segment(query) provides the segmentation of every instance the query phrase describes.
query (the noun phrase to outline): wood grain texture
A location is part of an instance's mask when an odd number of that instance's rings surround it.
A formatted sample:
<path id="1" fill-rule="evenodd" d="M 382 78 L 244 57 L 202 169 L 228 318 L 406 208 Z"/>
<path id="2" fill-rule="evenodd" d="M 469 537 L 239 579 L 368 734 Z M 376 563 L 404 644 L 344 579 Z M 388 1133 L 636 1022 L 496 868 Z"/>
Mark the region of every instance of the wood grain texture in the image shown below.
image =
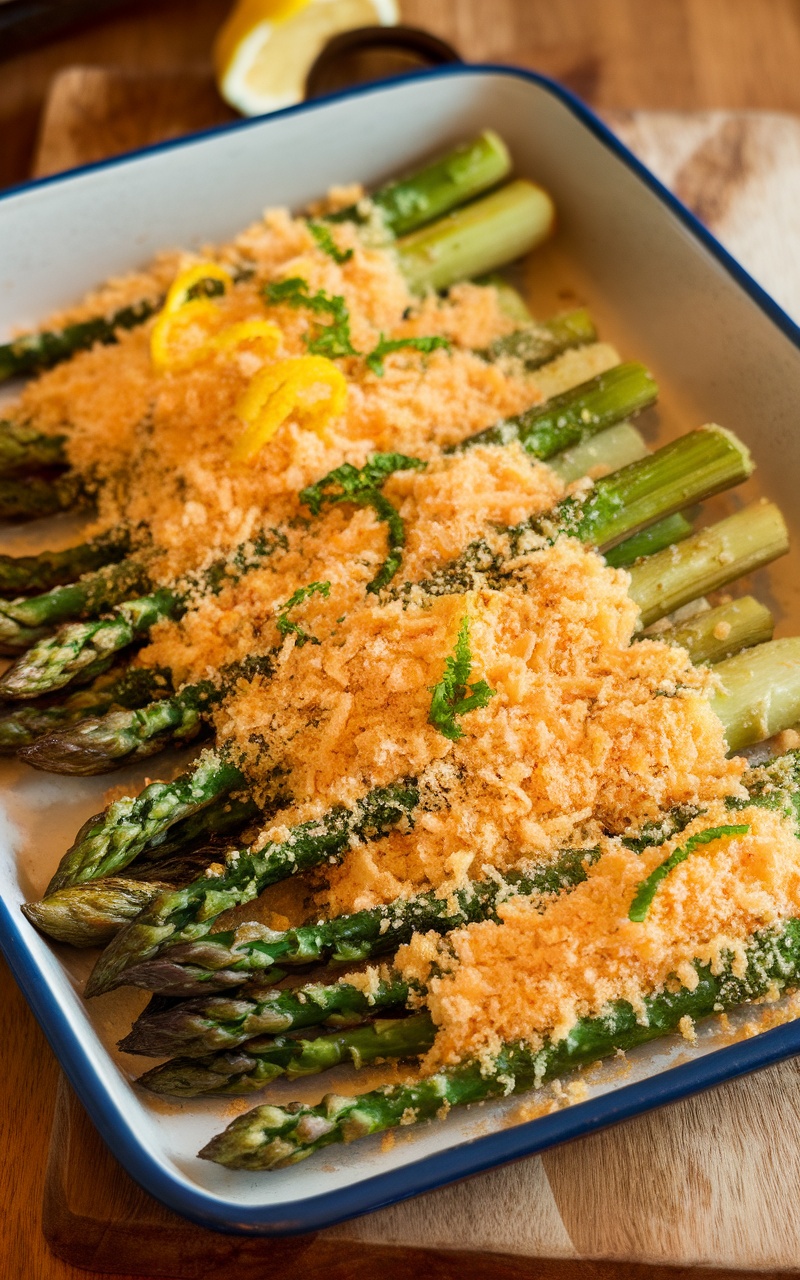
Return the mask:
<path id="1" fill-rule="evenodd" d="M 611 112 L 604 113 L 606 120 L 646 164 L 687 204 L 790 315 L 800 321 L 800 121 L 796 116 L 767 112 Z"/>
<path id="2" fill-rule="evenodd" d="M 688 1102 L 548 1155 L 548 1174 L 568 1216 L 575 1212 L 578 1233 L 588 1235 L 597 1229 L 586 1208 L 620 1222 L 622 1209 L 639 1216 L 645 1195 L 663 1194 L 663 1201 L 654 1200 L 651 1216 L 656 1244 L 645 1261 L 621 1263 L 612 1257 L 579 1256 L 570 1245 L 566 1255 L 511 1253 L 509 1235 L 500 1218 L 502 1211 L 517 1219 L 525 1212 L 533 1238 L 543 1217 L 541 1173 L 532 1180 L 529 1175 L 536 1162 L 528 1160 L 319 1234 L 282 1240 L 248 1240 L 211 1233 L 178 1218 L 142 1192 L 118 1168 L 69 1089 L 63 1082 L 59 1091 L 43 1214 L 45 1233 L 53 1249 L 92 1269 L 113 1272 L 124 1257 L 128 1276 L 172 1276 L 187 1280 L 261 1280 L 266 1275 L 302 1276 L 304 1280 L 405 1280 L 415 1274 L 430 1280 L 552 1280 L 768 1280 L 791 1277 L 787 1270 L 744 1271 L 740 1266 L 696 1267 L 662 1265 L 660 1258 L 671 1255 L 670 1238 L 694 1203 L 705 1213 L 715 1205 L 701 1168 L 712 1163 L 713 1151 L 688 1164 L 686 1178 L 676 1178 L 676 1158 L 664 1142 L 683 1132 L 691 1140 L 680 1148 L 679 1159 L 692 1159 L 698 1131 L 695 1102 Z M 468 1249 L 481 1228 L 474 1219 L 495 1217 L 501 1229 L 494 1248 Z M 716 1219 L 735 1247 L 742 1243 L 742 1222 L 723 1206 Z M 654 1162 L 650 1176 L 637 1182 L 649 1143 L 666 1156 Z M 630 1228 L 617 1258 L 636 1256 L 642 1240 Z M 610 1144 L 619 1132 L 628 1135 L 624 1162 Z M 781 1193 L 775 1161 L 775 1176 L 765 1179 L 763 1195 Z M 80 1272 L 53 1270 L 53 1280 L 72 1280 Z M 743 1181 L 747 1181 L 758 1154 L 750 1153 Z M 799 1079 L 797 1071 L 788 1097 L 794 1102 Z M 776 1077 L 775 1098 L 787 1084 Z M 700 1124 L 701 1141 L 707 1142 L 707 1133 Z M 592 1200 L 581 1198 L 588 1187 Z"/>
<path id="3" fill-rule="evenodd" d="M 485 0 L 400 0 L 404 20 L 426 27 L 455 43 L 466 59 L 519 63 L 559 78 L 598 107 L 684 109 L 753 107 L 800 112 L 800 2 L 790 0 L 492 0 L 490 20 Z M 0 187 L 25 178 L 30 171 L 41 113 L 51 79 L 60 70 L 71 65 L 113 65 L 130 70 L 167 71 L 190 68 L 208 73 L 210 43 L 232 0 L 141 0 L 124 12 L 2 63 L 0 78 Z"/>
<path id="4" fill-rule="evenodd" d="M 206 71 L 153 72 L 144 77 L 141 73 L 116 71 L 111 74 L 99 67 L 72 67 L 60 72 L 54 79 L 43 115 L 41 132 L 32 168 L 33 176 L 43 176 L 212 126 L 234 118 L 236 114 L 221 102 L 212 78 Z"/>

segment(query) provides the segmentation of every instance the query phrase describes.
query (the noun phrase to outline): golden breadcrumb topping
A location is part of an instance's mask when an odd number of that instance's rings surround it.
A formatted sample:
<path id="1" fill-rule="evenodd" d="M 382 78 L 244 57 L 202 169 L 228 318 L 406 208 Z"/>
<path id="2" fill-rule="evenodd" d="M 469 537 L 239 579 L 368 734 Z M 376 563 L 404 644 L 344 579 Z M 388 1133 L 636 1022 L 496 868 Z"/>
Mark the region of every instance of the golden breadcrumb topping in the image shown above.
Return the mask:
<path id="1" fill-rule="evenodd" d="M 509 375 L 475 355 L 471 349 L 507 332 L 512 324 L 499 308 L 496 290 L 467 284 L 455 287 L 447 299 L 428 298 L 419 303 L 411 296 L 390 251 L 364 247 L 352 226 L 336 227 L 336 242 L 354 256 L 340 266 L 318 248 L 304 221 L 273 210 L 214 258 L 247 264 L 255 273 L 215 300 L 219 326 L 269 318 L 283 332 L 277 359 L 306 355 L 304 339 L 319 319 L 305 307 L 265 303 L 263 282 L 301 277 L 311 292 L 345 299 L 354 349 L 369 353 L 383 337 L 444 336 L 454 345 L 425 356 L 409 348 L 387 355 L 382 378 L 356 356 L 339 361 L 349 383 L 346 413 L 331 424 L 325 441 L 291 419 L 253 461 L 237 462 L 231 454 L 243 427 L 236 413 L 237 401 L 264 358 L 248 345 L 186 369 L 156 370 L 149 355 L 154 319 L 119 335 L 119 342 L 80 353 L 27 385 L 20 396 L 19 412 L 45 431 L 67 430 L 69 457 L 75 466 L 99 485 L 99 528 L 124 520 L 149 523 L 155 548 L 154 577 L 164 582 L 251 538 L 266 522 L 274 526 L 298 515 L 300 490 L 346 460 L 361 466 L 369 454 L 398 449 L 415 456 L 434 458 L 438 449 L 543 399 L 534 378 Z M 168 278 L 167 258 L 151 270 L 160 293 Z M 134 275 L 127 285 L 132 300 L 144 277 Z M 187 255 L 171 261 L 182 268 L 192 261 Z"/>
<path id="2" fill-rule="evenodd" d="M 728 760 L 721 726 L 708 704 L 709 675 L 692 666 L 683 650 L 651 640 L 630 644 L 637 610 L 626 594 L 628 576 L 573 540 L 564 538 L 529 559 L 515 583 L 502 592 L 491 590 L 357 607 L 339 625 L 331 617 L 332 599 L 311 598 L 303 607 L 302 622 L 320 643 L 299 646 L 288 636 L 273 678 L 241 682 L 215 717 L 219 741 L 238 751 L 242 766 L 256 785 L 289 776 L 294 804 L 276 820 L 281 829 L 399 778 L 419 775 L 433 764 L 448 764 L 412 831 L 355 850 L 330 876 L 326 907 L 334 913 L 387 901 L 414 888 L 479 877 L 483 866 L 506 868 L 525 855 L 548 856 L 591 824 L 613 832 L 673 804 L 704 802 L 735 790 L 743 762 Z M 452 742 L 429 722 L 431 695 L 464 617 L 469 617 L 473 680 L 484 679 L 494 692 L 487 705 L 463 717 L 463 737 Z"/>
<path id="3" fill-rule="evenodd" d="M 566 1036 L 578 1018 L 600 1014 L 609 1000 L 626 999 L 645 1017 L 644 999 L 676 981 L 693 991 L 699 981 L 694 961 L 718 971 L 721 963 L 733 956 L 733 973 L 742 977 L 746 968 L 745 943 L 753 933 L 800 913 L 800 862 L 793 824 L 780 814 L 753 806 L 735 813 L 735 822 L 749 827 L 747 834 L 721 837 L 695 850 L 662 880 L 643 923 L 629 920 L 628 913 L 639 883 L 691 834 L 733 821 L 729 812 L 717 801 L 669 844 L 638 854 L 610 840 L 583 884 L 541 906 L 525 898 L 511 898 L 499 908 L 500 924 L 488 921 L 466 927 L 443 939 L 418 935 L 398 955 L 397 964 L 408 980 L 428 985 L 427 1002 L 439 1032 L 425 1064 L 427 1069 L 473 1056 L 488 1061 L 503 1041 L 524 1041 L 534 1047 Z"/>
<path id="4" fill-rule="evenodd" d="M 245 771 L 249 790 L 268 813 L 257 828 L 257 848 L 337 805 L 352 805 L 376 787 L 414 778 L 422 800 L 404 823 L 378 840 L 353 840 L 345 859 L 303 879 L 303 891 L 316 916 L 359 910 L 432 888 L 441 896 L 532 859 L 551 862 L 564 848 L 601 848 L 585 882 L 556 898 L 508 898 L 499 920 L 472 925 L 444 938 L 416 935 L 397 957 L 403 973 L 421 989 L 439 1030 L 426 1067 L 492 1055 L 503 1041 L 556 1039 L 615 997 L 641 1003 L 671 981 L 696 982 L 695 960 L 715 966 L 755 931 L 799 911 L 800 846 L 789 824 L 777 814 L 750 807 L 735 816 L 749 831 L 699 847 L 661 882 L 643 923 L 627 915 L 639 882 L 692 833 L 726 822 L 725 796 L 743 797 L 743 760 L 728 760 L 723 730 L 708 701 L 715 679 L 683 650 L 653 638 L 634 640 L 638 611 L 628 596 L 629 576 L 565 535 L 516 560 L 502 582 L 475 577 L 472 589 L 429 595 L 423 582 L 478 538 L 494 546 L 502 530 L 554 506 L 566 493 L 555 471 L 529 458 L 518 444 L 444 452 L 471 435 L 618 364 L 615 348 L 599 343 L 566 353 L 531 375 L 515 360 L 490 361 L 478 353 L 514 328 L 493 287 L 459 284 L 446 296 L 412 297 L 390 248 L 371 247 L 349 224 L 330 228 L 342 262 L 324 253 L 305 221 L 273 209 L 227 244 L 194 255 L 164 253 L 144 271 L 110 282 L 52 321 L 59 325 L 147 299 L 158 306 L 185 270 L 209 259 L 230 269 L 232 281 L 192 313 L 182 340 L 206 346 L 194 363 L 153 357 L 165 332 L 160 315 L 56 367 L 23 388 L 16 413 L 44 431 L 66 432 L 69 460 L 98 498 L 92 533 L 125 523 L 148 531 L 141 550 L 156 585 L 181 581 L 188 607 L 181 618 L 156 625 L 133 661 L 170 670 L 175 687 L 207 678 L 221 680 L 221 696 L 209 713 L 219 746 Z M 267 366 L 301 358 L 335 313 L 278 299 L 265 288 L 295 280 L 340 308 L 354 352 L 314 367 L 329 374 L 331 411 L 322 426 L 296 401 L 243 461 L 244 395 Z M 316 514 L 300 492 L 344 464 L 361 468 L 378 452 L 407 455 L 380 489 L 403 523 L 402 560 L 387 594 L 369 590 L 388 552 L 386 513 L 368 501 L 325 505 Z M 638 855 L 619 837 L 679 804 L 702 811 L 677 840 Z M 431 706 L 466 636 L 472 705 L 450 713 L 447 732 Z M 260 547 L 258 563 L 246 572 L 231 569 L 209 590 L 200 572 L 236 553 L 251 561 Z M 216 334 L 272 329 L 268 356 L 252 336 L 227 347 L 207 340 L 210 322 Z M 370 364 L 366 357 L 388 339 L 447 339 L 427 351 L 405 346 Z M 248 679 L 230 666 L 256 656 L 269 661 Z M 382 974 L 374 966 L 352 978 L 369 994 Z M 351 188 L 335 194 L 340 207 L 355 197 Z M 585 477 L 568 491 L 579 494 L 593 482 Z"/>

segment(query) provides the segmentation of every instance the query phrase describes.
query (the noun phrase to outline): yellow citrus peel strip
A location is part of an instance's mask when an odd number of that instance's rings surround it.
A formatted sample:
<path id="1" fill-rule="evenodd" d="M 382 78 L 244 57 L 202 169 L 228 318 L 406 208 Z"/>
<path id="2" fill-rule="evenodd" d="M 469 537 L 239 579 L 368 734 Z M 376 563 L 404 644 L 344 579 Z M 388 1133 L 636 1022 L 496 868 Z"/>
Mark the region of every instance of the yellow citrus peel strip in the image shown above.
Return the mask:
<path id="1" fill-rule="evenodd" d="M 242 344 L 252 342 L 264 346 L 266 354 L 274 354 L 282 341 L 283 333 L 277 324 L 264 320 L 252 320 L 234 323 L 225 327 L 205 343 L 202 350 L 203 356 L 231 351 Z"/>
<path id="2" fill-rule="evenodd" d="M 320 356 L 307 356 L 278 361 L 255 375 L 236 406 L 236 411 L 246 428 L 234 447 L 233 458 L 238 461 L 250 461 L 275 434 L 281 425 L 292 415 L 303 429 L 312 430 L 325 440 L 327 425 L 344 411 L 347 400 L 347 384 L 344 375 L 332 361 Z M 312 394 L 319 388 L 323 394 Z"/>
<path id="3" fill-rule="evenodd" d="M 151 332 L 150 349 L 152 362 L 157 371 L 178 370 L 190 367 L 197 362 L 198 354 L 204 343 L 203 332 L 207 334 L 219 316 L 218 308 L 210 298 L 190 298 L 189 294 L 195 286 L 208 279 L 219 281 L 226 292 L 232 284 L 231 274 L 219 264 L 210 261 L 197 263 L 178 274 L 167 294 L 165 302 Z M 194 332 L 199 331 L 200 341 L 193 341 Z"/>
<path id="4" fill-rule="evenodd" d="M 272 356 L 281 343 L 283 331 L 273 322 L 257 320 L 239 322 L 225 326 L 220 331 L 213 333 L 220 320 L 220 311 L 215 302 L 208 298 L 192 299 L 188 296 L 192 288 L 204 280 L 213 279 L 220 281 L 226 291 L 232 282 L 230 274 L 216 263 L 200 263 L 181 273 L 171 287 L 151 335 L 151 355 L 155 368 L 161 372 L 168 370 L 184 371 L 220 353 L 226 353 L 245 343 L 256 343 Z"/>

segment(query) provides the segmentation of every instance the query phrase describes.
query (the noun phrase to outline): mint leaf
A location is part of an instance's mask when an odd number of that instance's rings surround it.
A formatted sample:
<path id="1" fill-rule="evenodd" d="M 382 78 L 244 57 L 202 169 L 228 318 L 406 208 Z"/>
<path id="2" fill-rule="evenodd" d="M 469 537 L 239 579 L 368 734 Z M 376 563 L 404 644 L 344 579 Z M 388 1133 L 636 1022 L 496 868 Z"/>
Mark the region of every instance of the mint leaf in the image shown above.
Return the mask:
<path id="1" fill-rule="evenodd" d="M 445 660 L 445 669 L 441 680 L 431 687 L 432 696 L 428 720 L 444 736 L 453 742 L 463 737 L 463 730 L 456 722 L 456 717 L 486 706 L 495 693 L 484 679 L 468 685 L 472 664 L 472 657 L 469 636 L 469 617 L 465 614 L 461 623 L 453 654 Z"/>
<path id="2" fill-rule="evenodd" d="M 349 501 L 362 505 L 371 505 L 371 497 L 393 472 L 411 469 L 424 469 L 428 464 L 419 458 L 393 453 L 373 454 L 360 470 L 350 463 L 345 463 L 330 472 L 318 482 L 303 489 L 299 495 L 300 501 L 311 508 L 313 514 L 317 516 L 325 503 L 334 504 Z"/>
<path id="3" fill-rule="evenodd" d="M 353 256 L 353 248 L 343 250 L 339 249 L 334 240 L 328 227 L 321 223 L 309 220 L 307 225 L 319 248 L 326 254 L 338 265 L 342 265 L 348 262 Z"/>
<path id="4" fill-rule="evenodd" d="M 264 286 L 263 293 L 268 304 L 273 305 L 285 304 L 296 308 L 304 307 L 316 313 L 331 314 L 332 299 L 321 290 L 314 294 L 310 294 L 307 281 L 300 277 L 291 277 L 280 281 L 269 282 Z"/>
<path id="5" fill-rule="evenodd" d="M 298 588 L 287 601 L 279 607 L 276 625 L 280 635 L 284 640 L 291 632 L 297 636 L 296 645 L 301 648 L 305 643 L 320 644 L 319 640 L 304 630 L 301 626 L 289 619 L 288 615 L 289 611 L 315 594 L 321 594 L 325 599 L 329 597 L 331 583 L 327 581 L 320 581 Z"/>
<path id="6" fill-rule="evenodd" d="M 272 305 L 283 304 L 298 308 L 306 308 L 318 315 L 331 316 L 331 324 L 318 325 L 313 335 L 304 334 L 304 341 L 309 352 L 329 358 L 358 355 L 351 342 L 349 312 L 344 299 L 341 295 L 328 295 L 322 289 L 311 295 L 307 281 L 299 277 L 292 277 L 285 280 L 267 283 L 263 290 L 266 301 Z"/>
<path id="7" fill-rule="evenodd" d="M 750 829 L 749 825 L 723 825 L 703 831 L 689 837 L 684 846 L 676 848 L 668 858 L 656 867 L 646 879 L 639 884 L 628 914 L 630 920 L 634 922 L 644 922 L 659 885 L 672 869 L 687 859 L 695 849 L 722 837 L 747 834 Z"/>
<path id="8" fill-rule="evenodd" d="M 403 349 L 412 349 L 427 354 L 436 349 L 440 348 L 450 350 L 450 339 L 440 336 L 425 336 L 394 339 L 386 339 L 382 333 L 380 339 L 374 350 L 365 357 L 367 365 L 376 376 L 382 377 L 385 371 L 383 361 L 385 356 L 395 351 Z"/>
<path id="9" fill-rule="evenodd" d="M 420 459 L 394 453 L 374 454 L 360 469 L 349 463 L 345 463 L 330 472 L 318 482 L 303 489 L 299 496 L 301 502 L 309 507 L 313 515 L 318 515 L 325 504 L 335 505 L 345 502 L 351 502 L 359 506 L 370 506 L 379 520 L 387 525 L 388 556 L 366 589 L 370 593 L 378 593 L 389 583 L 400 567 L 405 539 L 404 523 L 398 511 L 380 491 L 380 487 L 391 474 L 400 470 L 425 468 L 428 464 Z"/>

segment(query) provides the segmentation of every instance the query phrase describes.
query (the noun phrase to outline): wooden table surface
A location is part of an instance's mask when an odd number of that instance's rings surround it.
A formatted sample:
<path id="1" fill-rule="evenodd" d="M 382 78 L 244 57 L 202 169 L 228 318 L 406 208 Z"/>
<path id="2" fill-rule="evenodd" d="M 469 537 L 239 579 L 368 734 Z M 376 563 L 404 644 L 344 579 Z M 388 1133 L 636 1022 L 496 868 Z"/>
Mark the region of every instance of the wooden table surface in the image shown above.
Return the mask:
<path id="1" fill-rule="evenodd" d="M 490 21 L 485 0 L 402 0 L 404 20 L 428 27 L 454 42 L 467 59 L 519 62 L 561 79 L 595 106 L 672 108 L 753 107 L 800 112 L 800 0 L 492 0 Z M 141 0 L 135 8 L 0 64 L 0 187 L 24 179 L 30 171 L 43 101 L 53 75 L 68 64 L 111 64 L 136 69 L 208 68 L 209 43 L 231 0 Z M 0 1274 L 8 1280 L 77 1280 L 90 1274 L 57 1261 L 47 1252 L 40 1230 L 42 1187 L 59 1069 L 7 969 L 0 961 L 0 1041 L 3 1045 L 4 1085 L 0 1099 Z M 588 1275 L 592 1267 L 577 1263 L 576 1276 Z"/>

